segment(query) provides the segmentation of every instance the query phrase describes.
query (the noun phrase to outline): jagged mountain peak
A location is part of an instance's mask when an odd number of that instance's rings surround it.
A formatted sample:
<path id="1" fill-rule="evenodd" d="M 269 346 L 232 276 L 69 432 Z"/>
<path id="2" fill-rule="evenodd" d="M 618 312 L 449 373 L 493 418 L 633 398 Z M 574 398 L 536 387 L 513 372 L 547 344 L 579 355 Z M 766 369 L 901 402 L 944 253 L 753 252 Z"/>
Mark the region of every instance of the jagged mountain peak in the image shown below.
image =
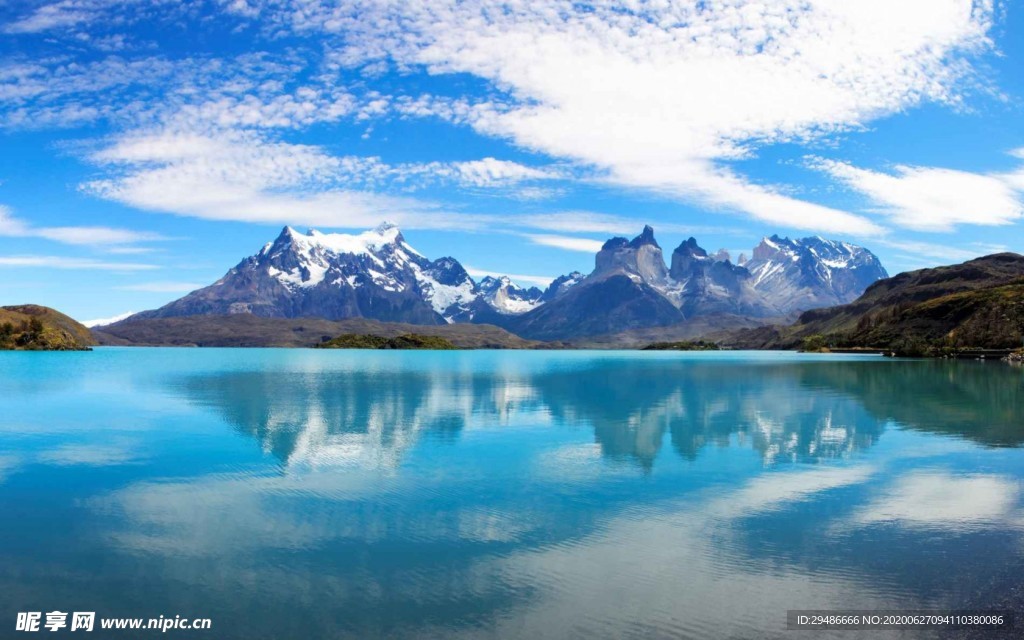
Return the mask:
<path id="1" fill-rule="evenodd" d="M 633 240 L 629 242 L 629 247 L 638 248 L 645 245 L 652 245 L 657 248 L 661 249 L 654 236 L 654 229 L 649 225 L 645 225 L 640 235 L 636 236 Z"/>
<path id="2" fill-rule="evenodd" d="M 691 257 L 704 258 L 708 257 L 708 253 L 700 246 L 695 238 L 691 236 L 677 247 L 673 253 Z"/>
<path id="3" fill-rule="evenodd" d="M 630 243 L 628 239 L 624 237 L 617 236 L 609 239 L 602 245 L 601 251 L 605 251 L 614 250 L 629 246 Z"/>
<path id="4" fill-rule="evenodd" d="M 477 284 L 480 295 L 489 305 L 493 310 L 503 315 L 516 315 L 528 312 L 541 304 L 543 292 L 536 287 L 524 288 L 513 282 L 508 275 L 486 276 Z"/>
<path id="5" fill-rule="evenodd" d="M 490 289 L 506 285 L 510 285 L 514 286 L 509 276 L 504 275 L 496 276 L 487 275 L 479 281 L 478 285 L 483 289 Z"/>
<path id="6" fill-rule="evenodd" d="M 355 255 L 371 253 L 375 254 L 384 248 L 395 245 L 401 245 L 404 250 L 418 256 L 421 255 L 406 243 L 397 226 L 386 222 L 374 229 L 357 234 L 327 233 L 311 228 L 304 235 L 291 226 L 285 226 L 275 241 L 265 246 L 265 253 L 273 253 L 275 249 L 291 247 L 301 251 L 316 249 L 335 254 L 348 254 Z"/>
<path id="7" fill-rule="evenodd" d="M 793 239 L 775 234 L 762 239 L 754 250 L 752 259 L 745 264 L 753 276 L 756 287 L 775 300 L 785 310 L 804 310 L 847 303 L 859 296 L 872 283 L 888 275 L 875 255 L 863 247 L 818 236 Z"/>
<path id="8" fill-rule="evenodd" d="M 648 224 L 639 235 L 631 241 L 619 237 L 613 238 L 606 242 L 595 257 L 595 268 L 590 277 L 607 277 L 620 274 L 636 279 L 661 282 L 665 281 L 668 275 L 661 249 L 654 237 L 653 229 Z"/>
<path id="9" fill-rule="evenodd" d="M 585 280 L 586 276 L 578 271 L 574 271 L 566 275 L 561 276 L 552 281 L 544 292 L 541 297 L 541 302 L 547 302 L 560 296 L 576 285 Z"/>

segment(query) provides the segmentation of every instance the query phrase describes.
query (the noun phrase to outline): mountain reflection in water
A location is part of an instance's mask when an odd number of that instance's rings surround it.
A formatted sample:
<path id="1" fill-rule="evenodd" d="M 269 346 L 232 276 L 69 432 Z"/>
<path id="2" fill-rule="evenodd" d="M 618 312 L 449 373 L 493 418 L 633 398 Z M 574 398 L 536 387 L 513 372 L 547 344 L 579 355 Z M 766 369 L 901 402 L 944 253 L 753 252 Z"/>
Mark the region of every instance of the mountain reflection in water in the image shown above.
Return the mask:
<path id="1" fill-rule="evenodd" d="M 555 367 L 545 370 L 474 370 L 382 368 L 283 374 L 271 371 L 243 371 L 187 379 L 183 385 L 192 401 L 218 409 L 241 432 L 256 438 L 264 449 L 288 464 L 358 462 L 384 466 L 399 465 L 405 451 L 424 436 L 452 440 L 475 425 L 506 423 L 519 415 L 541 423 L 550 421 L 591 430 L 603 456 L 651 469 L 669 434 L 669 446 L 686 460 L 695 460 L 706 446 L 747 446 L 758 452 L 766 464 L 845 457 L 874 443 L 890 421 L 909 428 L 957 436 L 990 446 L 1019 446 L 1024 440 L 1024 383 L 1014 370 L 995 365 L 971 366 L 946 362 L 894 362 L 881 366 L 874 361 L 753 363 L 743 367 L 715 361 L 598 359 L 578 367 Z"/>

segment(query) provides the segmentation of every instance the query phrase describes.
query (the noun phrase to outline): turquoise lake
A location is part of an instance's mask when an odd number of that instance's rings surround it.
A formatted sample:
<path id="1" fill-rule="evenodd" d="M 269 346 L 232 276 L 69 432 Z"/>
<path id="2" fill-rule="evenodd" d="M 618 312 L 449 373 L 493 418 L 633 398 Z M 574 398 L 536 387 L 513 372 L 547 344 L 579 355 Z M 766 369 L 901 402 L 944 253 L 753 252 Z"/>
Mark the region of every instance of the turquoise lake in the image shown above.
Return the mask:
<path id="1" fill-rule="evenodd" d="M 172 637 L 232 639 L 401 638 L 720 638 L 813 637 L 785 630 L 787 609 L 991 609 L 1024 583 L 1024 370 L 999 363 L 897 360 L 874 357 L 757 353 L 535 352 L 513 351 L 440 352 L 102 348 L 90 353 L 0 353 L 0 615 L 11 638 L 17 611 L 95 611 L 98 617 L 208 617 L 212 631 L 77 634 L 87 638 Z"/>

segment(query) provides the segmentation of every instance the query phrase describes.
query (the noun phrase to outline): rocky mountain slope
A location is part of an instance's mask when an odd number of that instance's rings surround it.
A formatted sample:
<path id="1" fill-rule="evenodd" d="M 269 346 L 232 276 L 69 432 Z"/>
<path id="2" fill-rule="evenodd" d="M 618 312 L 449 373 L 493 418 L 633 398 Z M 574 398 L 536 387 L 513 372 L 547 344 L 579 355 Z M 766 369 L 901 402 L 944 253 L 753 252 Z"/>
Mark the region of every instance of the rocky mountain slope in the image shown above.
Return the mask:
<path id="1" fill-rule="evenodd" d="M 815 309 L 852 302 L 873 283 L 889 276 L 876 257 L 866 249 L 852 244 L 815 237 L 792 240 L 774 235 L 769 238 L 764 238 L 754 250 L 752 259 L 743 265 L 751 274 L 753 286 L 783 311 Z"/>
<path id="2" fill-rule="evenodd" d="M 722 336 L 727 343 L 748 348 L 794 348 L 810 336 L 822 335 L 825 343 L 837 347 L 858 347 L 888 349 L 909 355 L 915 355 L 945 348 L 1006 348 L 1019 347 L 1024 336 L 1024 256 L 1012 253 L 1000 253 L 954 265 L 903 273 L 874 283 L 855 302 L 830 308 L 807 311 L 792 326 L 755 329 Z"/>

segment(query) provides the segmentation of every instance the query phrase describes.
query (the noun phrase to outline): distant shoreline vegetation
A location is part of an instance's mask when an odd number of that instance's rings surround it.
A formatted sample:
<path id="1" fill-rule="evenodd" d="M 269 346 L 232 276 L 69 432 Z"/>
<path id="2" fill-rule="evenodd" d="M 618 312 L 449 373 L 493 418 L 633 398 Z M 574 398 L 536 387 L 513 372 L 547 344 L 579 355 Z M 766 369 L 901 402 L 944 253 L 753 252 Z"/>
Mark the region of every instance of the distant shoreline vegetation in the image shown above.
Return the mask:
<path id="1" fill-rule="evenodd" d="M 416 334 L 407 334 L 389 338 L 368 334 L 344 334 L 313 346 L 313 348 L 324 349 L 383 349 L 406 350 L 458 350 L 457 346 L 445 338 Z"/>
<path id="2" fill-rule="evenodd" d="M 656 342 L 654 342 L 640 349 L 644 351 L 718 351 L 723 349 L 717 343 L 700 340 L 695 341 Z"/>

